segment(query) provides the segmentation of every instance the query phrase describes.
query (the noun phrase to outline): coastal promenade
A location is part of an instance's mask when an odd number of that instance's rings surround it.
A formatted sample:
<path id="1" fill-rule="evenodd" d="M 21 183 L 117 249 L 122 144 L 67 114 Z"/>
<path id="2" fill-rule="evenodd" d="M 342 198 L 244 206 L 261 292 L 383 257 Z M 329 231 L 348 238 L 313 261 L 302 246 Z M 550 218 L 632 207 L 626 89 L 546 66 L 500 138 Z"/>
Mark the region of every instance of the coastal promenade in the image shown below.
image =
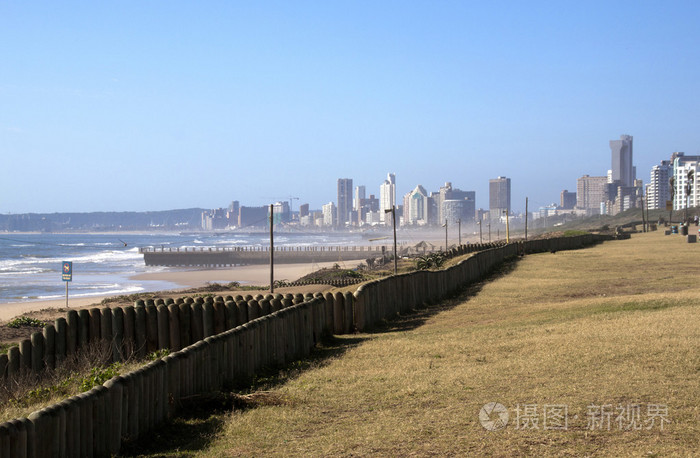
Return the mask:
<path id="1" fill-rule="evenodd" d="M 204 247 L 186 249 L 150 247 L 139 248 L 147 266 L 205 266 L 209 267 L 243 265 L 265 264 L 269 263 L 270 255 L 269 247 Z M 274 251 L 274 262 L 282 264 L 320 262 L 339 262 L 353 260 L 362 260 L 379 257 L 385 252 L 389 254 L 393 248 L 389 246 L 334 246 L 314 247 L 276 247 Z M 408 248 L 402 247 L 399 254 L 405 253 Z"/>

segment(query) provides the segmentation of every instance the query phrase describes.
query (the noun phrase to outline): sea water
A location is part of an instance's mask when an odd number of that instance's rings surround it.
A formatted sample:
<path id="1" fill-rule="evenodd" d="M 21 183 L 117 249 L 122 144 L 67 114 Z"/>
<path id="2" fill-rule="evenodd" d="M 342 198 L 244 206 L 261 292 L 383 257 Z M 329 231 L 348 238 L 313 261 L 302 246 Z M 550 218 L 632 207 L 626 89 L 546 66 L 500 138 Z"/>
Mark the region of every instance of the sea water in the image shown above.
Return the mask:
<path id="1" fill-rule="evenodd" d="M 80 297 L 130 294 L 140 292 L 172 289 L 180 286 L 170 282 L 131 279 L 135 275 L 148 272 L 156 272 L 183 269 L 146 266 L 139 248 L 145 247 L 172 248 L 255 246 L 269 246 L 269 234 L 262 233 L 225 233 L 221 234 L 199 233 L 187 234 L 165 233 L 108 233 L 34 234 L 0 233 L 0 303 L 60 299 L 65 297 L 65 283 L 61 279 L 62 261 L 71 261 L 73 266 L 73 279 L 68 284 L 70 297 Z M 339 246 L 367 244 L 359 234 L 345 233 L 328 234 L 314 233 L 284 233 L 275 235 L 275 246 Z"/>

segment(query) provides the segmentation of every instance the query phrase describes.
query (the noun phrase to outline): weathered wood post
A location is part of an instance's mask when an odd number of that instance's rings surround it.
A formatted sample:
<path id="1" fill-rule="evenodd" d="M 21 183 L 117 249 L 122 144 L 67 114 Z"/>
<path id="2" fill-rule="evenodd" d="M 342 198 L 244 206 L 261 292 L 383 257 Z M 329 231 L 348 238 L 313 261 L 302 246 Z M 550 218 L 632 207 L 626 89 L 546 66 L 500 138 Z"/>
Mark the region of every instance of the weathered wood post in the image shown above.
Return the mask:
<path id="1" fill-rule="evenodd" d="M 134 346 L 135 354 L 140 358 L 144 358 L 147 353 L 147 331 L 146 306 L 136 306 L 134 309 Z"/>
<path id="2" fill-rule="evenodd" d="M 168 316 L 169 338 L 170 336 L 169 347 L 171 352 L 175 352 L 181 350 L 180 321 L 180 309 L 177 304 L 173 303 L 168 305 Z"/>
<path id="3" fill-rule="evenodd" d="M 212 302 L 206 302 L 203 306 L 202 310 L 203 312 L 203 337 L 205 338 L 214 335 L 214 308 Z"/>
<path id="4" fill-rule="evenodd" d="M 147 349 L 147 353 L 155 352 L 158 348 L 158 344 L 159 340 L 158 335 L 158 318 L 157 307 L 153 303 L 146 305 L 146 333 Z"/>
<path id="5" fill-rule="evenodd" d="M 55 328 L 53 324 L 47 324 L 43 330 L 43 335 L 45 347 L 44 350 L 44 358 L 45 366 L 50 369 L 54 369 L 56 366 L 56 333 Z"/>
<path id="6" fill-rule="evenodd" d="M 60 365 L 64 360 L 66 356 L 67 334 L 67 323 L 65 318 L 61 317 L 56 319 L 54 323 L 55 331 L 55 361 L 57 365 Z"/>
<path id="7" fill-rule="evenodd" d="M 157 325 L 158 345 L 157 343 L 158 350 L 170 348 L 170 327 L 169 310 L 167 305 L 162 304 L 157 306 Z"/>
<path id="8" fill-rule="evenodd" d="M 119 307 L 111 308 L 112 316 L 112 341 L 111 345 L 112 353 L 112 360 L 116 362 L 123 360 L 124 327 L 124 318 L 123 309 Z"/>

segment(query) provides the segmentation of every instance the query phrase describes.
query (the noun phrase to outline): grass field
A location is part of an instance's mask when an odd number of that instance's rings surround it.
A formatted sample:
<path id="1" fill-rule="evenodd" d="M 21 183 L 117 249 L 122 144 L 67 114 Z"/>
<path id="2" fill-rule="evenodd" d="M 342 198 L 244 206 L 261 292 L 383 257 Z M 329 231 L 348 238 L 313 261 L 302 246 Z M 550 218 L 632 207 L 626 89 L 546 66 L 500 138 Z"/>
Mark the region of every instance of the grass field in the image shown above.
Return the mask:
<path id="1" fill-rule="evenodd" d="M 320 359 L 298 376 L 265 388 L 263 399 L 275 401 L 245 410 L 235 410 L 205 420 L 214 426 L 195 438 L 198 456 L 468 455 L 693 456 L 700 451 L 700 244 L 686 244 L 684 238 L 655 232 L 582 250 L 532 255 L 508 265 L 486 282 L 476 285 L 455 299 L 401 318 L 376 332 L 335 338 L 334 356 Z M 479 413 L 487 403 L 500 403 L 509 415 L 505 426 L 496 423 L 498 409 L 482 418 L 491 431 L 484 428 Z M 194 447 L 183 444 L 174 446 L 188 454 Z M 188 423 L 183 424 L 178 435 L 187 435 Z M 179 451 L 171 449 L 154 452 L 178 455 Z M 193 432 L 201 429 L 193 423 L 189 427 Z"/>

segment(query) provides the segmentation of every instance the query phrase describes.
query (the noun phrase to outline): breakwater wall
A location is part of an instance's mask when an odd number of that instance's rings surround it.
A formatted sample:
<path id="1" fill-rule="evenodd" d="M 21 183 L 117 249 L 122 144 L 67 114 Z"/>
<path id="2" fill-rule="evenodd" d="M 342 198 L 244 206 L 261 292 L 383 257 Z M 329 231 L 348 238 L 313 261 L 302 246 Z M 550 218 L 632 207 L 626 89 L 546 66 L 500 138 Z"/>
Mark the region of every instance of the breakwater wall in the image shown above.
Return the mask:
<path id="1" fill-rule="evenodd" d="M 451 267 L 438 271 L 424 271 L 394 276 L 361 285 L 355 292 L 302 295 L 257 299 L 213 298 L 205 302 L 184 299 L 181 304 L 149 303 L 132 307 L 111 309 L 113 330 L 115 316 L 130 316 L 133 308 L 133 352 L 169 347 L 172 353 L 128 374 L 118 376 L 91 390 L 35 412 L 27 417 L 0 424 L 0 457 L 105 456 L 118 453 L 123 440 L 133 440 L 175 415 L 183 399 L 199 394 L 220 390 L 235 381 L 248 379 L 265 367 L 281 366 L 309 354 L 313 347 L 325 333 L 340 334 L 369 329 L 377 322 L 425 303 L 435 302 L 482 278 L 506 259 L 529 253 L 581 248 L 611 238 L 591 235 L 514 243 L 481 251 Z M 77 342 L 87 342 L 106 326 L 100 310 L 99 325 L 90 319 L 90 310 L 87 317 L 87 326 L 81 321 L 76 332 L 66 333 Z M 114 352 L 126 351 L 124 344 L 131 335 L 126 326 L 121 337 L 113 332 L 107 341 Z M 40 353 L 24 355 L 25 362 L 39 361 Z M 47 354 L 44 346 L 43 361 Z"/>
<path id="2" fill-rule="evenodd" d="M 269 247 L 216 247 L 193 249 L 171 249 L 151 247 L 139 249 L 144 256 L 145 264 L 149 266 L 226 266 L 260 264 L 265 264 L 269 263 L 270 254 Z M 382 256 L 382 246 L 343 246 L 335 247 L 275 247 L 274 256 L 275 263 L 300 263 L 360 260 Z"/>

